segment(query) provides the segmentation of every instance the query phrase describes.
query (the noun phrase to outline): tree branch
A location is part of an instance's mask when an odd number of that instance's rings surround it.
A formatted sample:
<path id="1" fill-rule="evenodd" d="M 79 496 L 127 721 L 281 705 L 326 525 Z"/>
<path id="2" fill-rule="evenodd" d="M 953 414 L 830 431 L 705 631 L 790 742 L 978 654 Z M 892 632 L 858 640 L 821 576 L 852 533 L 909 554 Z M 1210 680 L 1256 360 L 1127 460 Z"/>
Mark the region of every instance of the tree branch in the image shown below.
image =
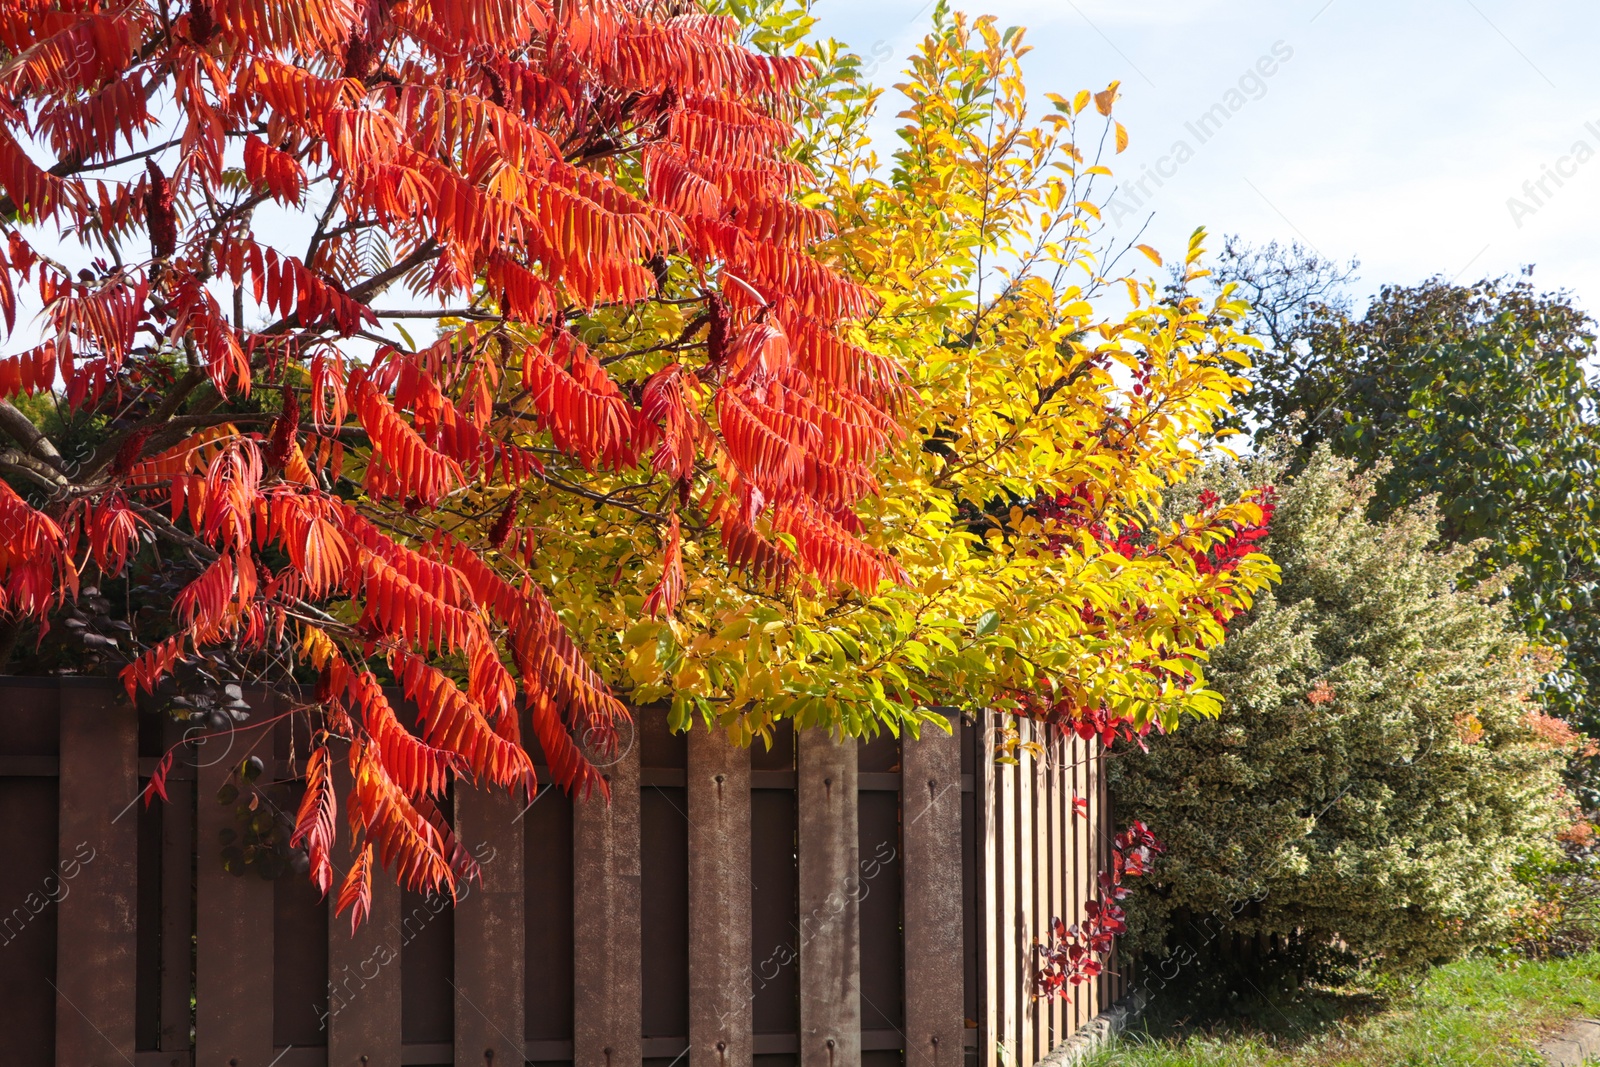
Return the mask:
<path id="1" fill-rule="evenodd" d="M 64 460 L 54 443 L 23 413 L 8 400 L 0 400 L 0 430 L 24 447 L 33 456 L 48 463 L 59 470 L 64 467 Z"/>
<path id="2" fill-rule="evenodd" d="M 387 270 L 347 290 L 345 295 L 355 301 L 366 304 L 386 290 L 396 280 L 416 267 L 438 256 L 440 252 L 439 244 L 430 239 L 421 244 L 410 254 Z"/>
<path id="3" fill-rule="evenodd" d="M 0 469 L 27 479 L 44 488 L 54 492 L 68 485 L 68 480 L 65 475 L 46 464 L 15 449 L 0 449 Z"/>

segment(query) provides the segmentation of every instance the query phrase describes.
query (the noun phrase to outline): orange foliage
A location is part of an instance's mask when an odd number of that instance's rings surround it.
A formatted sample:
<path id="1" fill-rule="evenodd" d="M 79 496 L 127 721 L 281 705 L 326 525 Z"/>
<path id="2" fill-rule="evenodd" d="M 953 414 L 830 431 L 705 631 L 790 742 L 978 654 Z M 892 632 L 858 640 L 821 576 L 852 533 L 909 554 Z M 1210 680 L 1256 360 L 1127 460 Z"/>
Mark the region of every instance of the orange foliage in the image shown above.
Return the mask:
<path id="1" fill-rule="evenodd" d="M 905 388 L 899 369 L 836 332 L 872 307 L 868 293 L 808 251 L 832 230 L 829 215 L 794 200 L 808 173 L 786 155 L 806 63 L 741 47 L 734 21 L 644 0 L 582 5 L 531 1 L 184 0 L 175 6 L 0 0 L 0 218 L 0 320 L 14 330 L 19 290 L 33 285 L 44 310 L 39 335 L 0 359 L 0 400 L 57 389 L 75 411 L 105 417 L 110 440 L 70 467 L 41 439 L 7 471 L 45 492 L 31 498 L 0 482 L 0 612 L 45 621 L 77 592 L 81 568 L 126 575 L 139 559 L 192 561 L 201 572 L 173 602 L 172 630 L 129 649 L 122 677 L 130 693 L 152 693 L 181 660 L 212 647 L 259 653 L 298 625 L 300 658 L 322 673 L 321 700 L 306 710 L 320 736 L 349 740 L 354 786 L 346 802 L 357 859 L 337 898 L 357 923 L 368 911 L 374 859 L 411 886 L 449 892 L 473 867 L 433 802 L 453 776 L 534 790 L 533 762 L 518 732 L 523 710 L 556 783 L 583 791 L 606 788 L 584 751 L 614 748 L 623 708 L 532 578 L 513 497 L 489 538 L 434 536 L 463 487 L 491 479 L 518 491 L 550 482 L 529 437 L 586 467 L 664 477 L 662 576 L 644 610 L 670 616 L 684 596 L 683 538 L 707 536 L 755 580 L 877 588 L 896 568 L 862 539 L 852 506 L 876 488 L 867 467 L 895 435 Z M 574 316 L 654 300 L 691 309 L 670 366 L 627 382 L 567 329 Z M 329 892 L 334 798 L 326 748 L 316 748 L 295 836 L 323 893 Z M 460 302 L 435 343 L 414 352 L 394 341 L 352 351 L 346 342 Z M 419 707 L 419 734 L 399 722 L 367 664 L 384 656 Z M 309 246 L 292 248 L 268 212 L 308 211 Z M 81 264 L 37 253 L 32 231 L 77 243 Z M 355 505 L 337 485 L 347 453 L 367 495 Z M 464 689 L 446 672 L 466 663 Z"/>

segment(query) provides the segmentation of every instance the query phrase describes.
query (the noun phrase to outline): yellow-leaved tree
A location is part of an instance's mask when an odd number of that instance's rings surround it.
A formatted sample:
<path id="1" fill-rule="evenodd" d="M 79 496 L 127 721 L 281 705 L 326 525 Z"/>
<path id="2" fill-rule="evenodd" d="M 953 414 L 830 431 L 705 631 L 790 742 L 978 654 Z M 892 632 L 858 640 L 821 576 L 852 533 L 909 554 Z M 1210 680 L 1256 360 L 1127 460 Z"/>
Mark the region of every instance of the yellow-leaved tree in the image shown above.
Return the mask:
<path id="1" fill-rule="evenodd" d="M 1174 524 L 1157 517 L 1164 490 L 1191 474 L 1205 449 L 1223 440 L 1248 340 L 1232 329 L 1241 307 L 1159 292 L 1123 261 L 1159 261 L 1154 250 L 1103 247 L 1095 194 L 1110 191 L 1101 149 L 1124 147 L 1127 134 L 1111 116 L 1118 88 L 1051 98 L 1049 114 L 1030 116 L 1019 66 L 1023 35 L 946 14 L 942 5 L 899 90 L 909 102 L 891 161 L 878 158 L 867 131 L 881 94 L 861 81 L 858 61 L 833 43 L 812 49 L 821 70 L 795 154 L 816 176 L 806 205 L 831 211 L 838 229 L 817 254 L 874 293 L 878 306 L 847 338 L 905 372 L 898 417 L 875 427 L 888 449 L 875 469 L 848 467 L 839 441 L 796 437 L 795 446 L 822 450 L 840 474 L 876 482 L 843 521 L 893 564 L 873 588 L 849 584 L 849 559 L 824 569 L 847 576 L 826 589 L 788 565 L 819 548 L 757 506 L 751 526 L 761 543 L 733 559 L 712 538 L 693 535 L 716 527 L 735 477 L 715 453 L 695 471 L 693 492 L 673 506 L 671 481 L 651 471 L 551 471 L 579 490 L 524 496 L 518 522 L 528 528 L 528 557 L 593 664 L 635 705 L 670 700 L 676 728 L 700 718 L 746 743 L 784 718 L 854 734 L 939 721 L 937 706 L 984 706 L 1071 722 L 1101 735 L 1217 710 L 1201 665 L 1231 617 L 1276 573 L 1268 558 L 1244 549 L 1263 516 L 1255 501 L 1216 502 Z M 663 304 L 590 315 L 571 324 L 616 379 L 640 381 L 711 342 L 692 312 Z M 810 24 L 790 7 L 772 10 L 756 43 L 792 49 Z M 681 536 L 682 583 L 670 612 L 659 610 L 662 544 Z M 1200 234 L 1184 252 L 1187 277 L 1201 273 Z M 503 497 L 493 488 L 475 510 L 492 515 Z"/>

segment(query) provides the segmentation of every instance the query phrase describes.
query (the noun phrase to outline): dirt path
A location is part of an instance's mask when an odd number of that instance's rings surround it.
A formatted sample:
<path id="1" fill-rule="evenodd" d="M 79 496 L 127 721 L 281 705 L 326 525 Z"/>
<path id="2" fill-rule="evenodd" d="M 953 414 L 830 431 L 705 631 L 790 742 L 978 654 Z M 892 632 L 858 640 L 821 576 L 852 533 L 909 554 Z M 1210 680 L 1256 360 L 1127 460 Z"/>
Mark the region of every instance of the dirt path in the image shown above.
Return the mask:
<path id="1" fill-rule="evenodd" d="M 1566 1030 L 1548 1040 L 1539 1048 L 1550 1067 L 1579 1067 L 1591 1058 L 1600 1058 L 1600 1019 L 1579 1019 L 1572 1022 Z"/>

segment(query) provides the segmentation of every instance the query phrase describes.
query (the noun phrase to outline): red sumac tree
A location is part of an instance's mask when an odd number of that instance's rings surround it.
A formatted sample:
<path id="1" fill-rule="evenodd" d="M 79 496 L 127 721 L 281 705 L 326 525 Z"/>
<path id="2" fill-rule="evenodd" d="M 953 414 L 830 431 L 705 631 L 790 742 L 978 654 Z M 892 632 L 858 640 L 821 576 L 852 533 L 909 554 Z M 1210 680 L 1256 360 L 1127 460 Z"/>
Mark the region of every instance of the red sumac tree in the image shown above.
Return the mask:
<path id="1" fill-rule="evenodd" d="M 532 492 L 587 492 L 548 466 L 639 472 L 661 485 L 662 577 L 645 611 L 671 614 L 681 594 L 683 544 L 704 535 L 755 580 L 873 588 L 895 568 L 861 539 L 851 506 L 872 484 L 864 468 L 894 432 L 900 372 L 836 331 L 870 309 L 868 293 L 807 253 L 832 223 L 794 195 L 809 173 L 786 155 L 806 63 L 741 47 L 734 23 L 686 4 L 624 0 L 191 0 L 0 2 L 0 316 L 9 332 L 35 297 L 42 312 L 0 361 L 0 610 L 44 629 L 90 584 L 183 572 L 169 623 L 124 624 L 88 650 L 120 667 L 129 692 L 151 692 L 185 663 L 250 678 L 308 663 L 317 675 L 308 784 L 295 833 L 324 892 L 337 806 L 326 743 L 347 739 L 354 786 L 342 801 L 359 847 L 339 903 L 363 914 L 375 855 L 412 887 L 449 892 L 474 866 L 434 802 L 454 777 L 533 791 L 536 779 L 519 723 L 523 707 L 554 778 L 571 789 L 605 788 L 574 735 L 606 748 L 627 712 L 588 663 L 537 581 L 514 495 L 489 515 L 463 514 L 462 489 L 491 482 Z M 629 377 L 570 327 L 602 310 L 683 309 L 670 361 Z M 414 729 L 402 724 L 379 681 L 392 677 L 421 711 Z M 73 456 L 52 435 L 52 419 L 78 428 L 83 447 Z M 437 338 L 416 345 L 397 322 L 437 320 Z M 694 498 L 702 522 L 679 522 L 677 509 Z"/>

